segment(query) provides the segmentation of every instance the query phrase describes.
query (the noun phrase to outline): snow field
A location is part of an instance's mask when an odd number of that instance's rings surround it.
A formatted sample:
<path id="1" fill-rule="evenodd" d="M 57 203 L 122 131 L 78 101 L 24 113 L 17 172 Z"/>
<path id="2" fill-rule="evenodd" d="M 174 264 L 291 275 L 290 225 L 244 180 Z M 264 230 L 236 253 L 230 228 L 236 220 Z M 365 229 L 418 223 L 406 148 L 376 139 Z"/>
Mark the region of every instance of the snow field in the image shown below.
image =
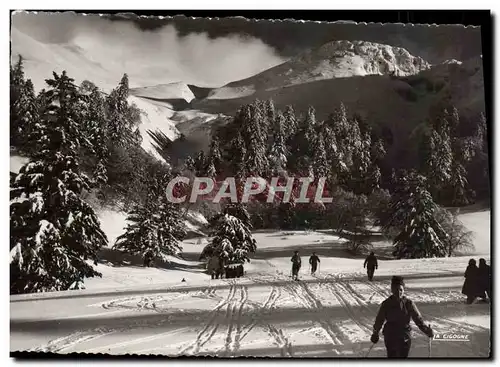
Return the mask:
<path id="1" fill-rule="evenodd" d="M 367 282 L 362 258 L 349 257 L 342 249 L 343 241 L 336 236 L 320 232 L 300 232 L 259 231 L 254 234 L 258 244 L 258 252 L 247 266 L 245 278 L 211 280 L 203 271 L 201 264 L 195 260 L 209 238 L 184 240 L 184 260 L 172 259 L 172 269 L 98 265 L 104 277 L 85 281 L 86 290 L 50 293 L 38 295 L 11 296 L 11 350 L 35 350 L 62 353 L 83 352 L 119 354 L 128 353 L 174 355 L 254 356 L 287 357 L 333 357 L 344 358 L 365 356 L 371 345 L 369 338 L 378 307 L 389 294 L 390 276 L 397 274 L 406 276 L 406 294 L 416 302 L 417 306 L 436 332 L 469 333 L 471 342 L 433 341 L 432 357 L 485 357 L 489 354 L 490 322 L 489 304 L 466 305 L 460 292 L 468 257 L 418 260 L 381 260 L 373 282 Z M 410 357 L 428 357 L 428 339 L 413 326 L 413 343 Z M 299 282 L 290 281 L 290 256 L 298 248 L 303 262 Z M 313 250 L 320 256 L 321 264 L 317 276 L 308 275 L 308 258 Z M 385 357 L 385 348 L 382 339 L 370 352 L 370 357 Z"/>

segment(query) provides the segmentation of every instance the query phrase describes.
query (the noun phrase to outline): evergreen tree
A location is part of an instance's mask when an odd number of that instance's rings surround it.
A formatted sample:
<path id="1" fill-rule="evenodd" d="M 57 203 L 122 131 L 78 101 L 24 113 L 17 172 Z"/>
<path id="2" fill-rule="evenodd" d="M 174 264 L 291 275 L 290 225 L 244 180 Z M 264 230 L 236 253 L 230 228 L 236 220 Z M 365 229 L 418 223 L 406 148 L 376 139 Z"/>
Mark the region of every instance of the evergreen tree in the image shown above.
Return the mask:
<path id="1" fill-rule="evenodd" d="M 185 161 L 184 163 L 185 169 L 193 172 L 195 171 L 195 167 L 196 163 L 195 164 L 195 159 L 192 158 L 194 157 L 188 156 Z"/>
<path id="2" fill-rule="evenodd" d="M 446 256 L 447 253 L 446 242 L 448 235 L 437 221 L 435 217 L 438 207 L 434 202 L 431 195 L 425 187 L 425 177 L 412 173 L 403 179 L 403 187 L 391 205 L 392 216 L 391 221 L 401 230 L 394 240 L 394 248 L 393 255 L 398 258 L 417 258 L 440 257 Z"/>
<path id="3" fill-rule="evenodd" d="M 276 116 L 276 122 L 274 131 L 273 142 L 269 152 L 269 157 L 268 157 L 270 168 L 272 174 L 276 174 L 282 172 L 286 169 L 289 152 L 286 145 L 285 123 L 285 119 L 282 113 L 278 112 Z"/>
<path id="4" fill-rule="evenodd" d="M 23 65 L 23 59 L 19 55 L 19 59 L 15 66 L 10 68 L 10 129 L 11 145 L 18 148 L 23 152 L 29 153 L 33 151 L 37 151 L 37 141 L 33 139 L 33 133 L 37 128 L 39 118 L 38 107 L 33 85 L 30 79 L 25 80 Z"/>
<path id="5" fill-rule="evenodd" d="M 252 236 L 249 227 L 241 220 L 229 214 L 221 214 L 212 221 L 213 229 L 211 234 L 212 240 L 202 251 L 201 257 L 217 256 L 222 259 L 227 263 L 237 263 L 250 261 L 249 255 L 256 252 L 256 240 Z"/>
<path id="6" fill-rule="evenodd" d="M 134 255 L 139 255 L 146 259 L 147 255 L 168 263 L 168 256 L 178 256 L 182 248 L 180 242 L 186 234 L 179 207 L 167 201 L 166 198 L 163 197 L 155 203 L 149 203 L 149 205 L 136 205 L 129 213 L 127 219 L 129 223 L 124 233 L 118 237 L 114 248 Z"/>
<path id="7" fill-rule="evenodd" d="M 232 142 L 229 152 L 233 153 L 232 159 L 230 159 L 231 165 L 230 163 L 231 170 L 237 178 L 242 178 L 246 176 L 249 170 L 246 167 L 245 161 L 247 154 L 246 146 L 241 134 L 239 132 L 236 137 Z"/>
<path id="8" fill-rule="evenodd" d="M 276 119 L 277 117 L 277 112 L 275 109 L 274 103 L 271 99 L 266 101 L 263 107 L 265 116 L 265 121 L 262 127 L 262 132 L 265 137 L 266 145 L 266 150 L 270 149 L 273 141 L 273 137 L 275 134 L 277 129 L 279 129 L 278 123 Z"/>
<path id="9" fill-rule="evenodd" d="M 82 192 L 89 189 L 89 182 L 86 176 L 82 175 L 75 154 L 78 150 L 83 139 L 78 128 L 81 116 L 80 109 L 80 97 L 72 79 L 63 72 L 60 76 L 54 73 L 54 78 L 46 81 L 50 88 L 46 93 L 47 105 L 46 113 L 41 118 L 42 129 L 38 131 L 40 151 L 33 155 L 35 160 L 22 167 L 19 174 L 11 181 L 11 264 L 11 293 L 63 290 L 80 286 L 85 277 L 101 276 L 86 260 L 92 260 L 96 263 L 98 250 L 107 244 L 106 236 L 100 228 L 98 219 L 92 208 L 81 199 Z"/>
<path id="10" fill-rule="evenodd" d="M 314 145 L 316 138 L 316 121 L 314 108 L 310 107 L 306 118 L 302 120 L 291 142 L 291 150 L 293 154 L 290 160 L 290 167 L 292 171 L 302 174 L 309 175 L 313 174 Z"/>
<path id="11" fill-rule="evenodd" d="M 144 256 L 145 260 L 148 255 L 168 263 L 168 256 L 177 256 L 181 250 L 180 242 L 186 234 L 182 217 L 180 206 L 172 203 L 167 200 L 165 189 L 171 176 L 168 170 L 160 163 L 148 167 L 146 183 L 147 191 L 145 201 L 135 205 L 129 214 L 127 219 L 130 223 L 123 234 L 117 238 L 114 248 L 131 254 Z"/>
<path id="12" fill-rule="evenodd" d="M 195 162 L 194 166 L 196 175 L 199 177 L 203 176 L 206 174 L 206 170 L 208 167 L 207 163 L 207 159 L 203 150 L 199 151 L 194 162 Z"/>
<path id="13" fill-rule="evenodd" d="M 85 93 L 83 97 L 86 104 L 84 112 L 82 129 L 88 143 L 85 147 L 85 157 L 93 162 L 89 168 L 92 169 L 94 182 L 99 185 L 108 183 L 107 166 L 107 161 L 109 157 L 109 141 L 105 111 L 105 102 L 98 88 L 92 82 L 84 81 L 80 87 L 80 90 Z"/>
<path id="14" fill-rule="evenodd" d="M 237 218 L 242 221 L 245 225 L 251 229 L 251 217 L 245 205 L 241 203 L 237 202 L 239 203 L 229 203 L 225 205 L 223 210 L 223 214 L 227 214 Z"/>
<path id="15" fill-rule="evenodd" d="M 140 112 L 135 105 L 129 105 L 128 101 L 129 93 L 129 83 L 127 74 L 124 74 L 120 82 L 118 87 L 114 89 L 106 99 L 106 103 L 109 139 L 111 144 L 124 147 L 131 145 L 138 145 L 141 143 L 137 141 L 138 136 L 134 132 L 134 127 L 140 118 Z"/>
<path id="16" fill-rule="evenodd" d="M 489 170 L 488 147 L 488 140 L 486 119 L 483 113 L 481 114 L 476 131 L 475 135 L 470 139 L 469 158 L 467 161 L 467 175 L 470 186 L 476 193 L 478 197 L 484 197 L 488 195 L 489 191 Z"/>
<path id="17" fill-rule="evenodd" d="M 245 166 L 249 173 L 253 175 L 262 175 L 269 170 L 268 169 L 269 165 L 266 153 L 267 149 L 267 138 L 263 127 L 265 119 L 261 110 L 258 105 L 251 105 L 243 109 L 245 123 L 243 129 L 246 139 L 245 139 L 247 150 L 246 148 Z"/>
<path id="18" fill-rule="evenodd" d="M 451 172 L 449 185 L 449 189 L 451 192 L 450 202 L 452 206 L 459 206 L 466 205 L 470 204 L 470 197 L 467 186 L 468 186 L 467 175 L 466 170 L 460 161 L 460 160 L 457 156 L 453 161 L 451 167 Z"/>
<path id="19" fill-rule="evenodd" d="M 325 149 L 325 145 L 323 136 L 320 132 L 317 137 L 314 152 L 313 164 L 314 170 L 314 175 L 316 179 L 329 176 L 329 166 L 327 158 L 327 154 Z"/>
<path id="20" fill-rule="evenodd" d="M 284 118 L 284 131 L 286 134 L 285 139 L 288 145 L 290 143 L 289 140 L 295 133 L 298 127 L 298 125 L 294 109 L 291 105 L 287 105 L 283 114 Z"/>
<path id="21" fill-rule="evenodd" d="M 209 164 L 212 164 L 214 172 L 218 173 L 221 171 L 222 167 L 222 155 L 220 147 L 219 138 L 216 136 L 214 136 L 211 141 L 209 151 L 208 157 L 209 161 Z"/>

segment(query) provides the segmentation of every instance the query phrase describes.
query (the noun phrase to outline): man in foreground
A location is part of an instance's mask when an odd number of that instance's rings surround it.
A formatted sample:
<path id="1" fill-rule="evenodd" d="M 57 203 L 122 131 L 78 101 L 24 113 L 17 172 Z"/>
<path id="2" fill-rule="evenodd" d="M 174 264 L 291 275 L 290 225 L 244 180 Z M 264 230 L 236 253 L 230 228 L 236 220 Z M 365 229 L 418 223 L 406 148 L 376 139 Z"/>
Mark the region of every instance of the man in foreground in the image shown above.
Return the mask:
<path id="1" fill-rule="evenodd" d="M 423 319 L 414 302 L 404 295 L 404 282 L 402 277 L 396 276 L 392 276 L 391 289 L 392 295 L 383 301 L 378 313 L 375 321 L 371 338 L 372 343 L 377 343 L 379 340 L 379 332 L 384 324 L 383 333 L 388 358 L 407 358 L 411 347 L 411 334 L 410 319 L 412 319 L 422 332 L 430 338 L 434 335 L 430 326 L 424 324 Z"/>

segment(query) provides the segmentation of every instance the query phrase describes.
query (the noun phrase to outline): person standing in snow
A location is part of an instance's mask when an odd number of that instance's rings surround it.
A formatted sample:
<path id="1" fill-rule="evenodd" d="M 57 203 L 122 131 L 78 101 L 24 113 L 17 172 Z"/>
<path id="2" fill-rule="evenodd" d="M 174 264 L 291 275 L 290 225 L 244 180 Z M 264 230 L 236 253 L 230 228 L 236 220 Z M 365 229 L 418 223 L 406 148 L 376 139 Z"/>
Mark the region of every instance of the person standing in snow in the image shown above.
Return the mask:
<path id="1" fill-rule="evenodd" d="M 372 281 L 374 275 L 375 269 L 378 269 L 378 262 L 374 252 L 371 252 L 367 257 L 365 260 L 364 264 L 364 268 L 368 268 L 367 269 L 368 280 Z"/>
<path id="2" fill-rule="evenodd" d="M 207 264 L 207 268 L 208 272 L 211 276 L 211 279 L 215 279 L 216 277 L 218 278 L 220 270 L 220 260 L 218 256 L 214 255 L 212 256 L 211 256 Z"/>
<path id="3" fill-rule="evenodd" d="M 413 301 L 404 296 L 404 281 L 402 277 L 393 275 L 391 283 L 391 289 L 392 295 L 382 302 L 373 327 L 373 333 L 371 337 L 371 342 L 376 344 L 379 340 L 379 333 L 383 325 L 383 334 L 388 358 L 407 358 L 411 347 L 411 333 L 410 320 L 412 319 L 419 329 L 430 338 L 434 335 L 432 328 L 424 323 L 422 316 Z"/>
<path id="4" fill-rule="evenodd" d="M 480 289 L 485 292 L 486 292 L 487 295 L 489 300 L 491 301 L 491 267 L 487 264 L 485 259 L 481 258 L 479 261 L 479 275 Z"/>
<path id="5" fill-rule="evenodd" d="M 313 253 L 309 260 L 309 264 L 311 265 L 311 274 L 314 275 L 317 269 L 318 263 L 320 263 L 320 259 L 319 258 L 314 251 Z"/>
<path id="6" fill-rule="evenodd" d="M 476 259 L 470 259 L 464 275 L 465 279 L 462 289 L 462 294 L 467 296 L 466 304 L 472 304 L 477 297 L 485 298 L 485 290 L 481 283 L 480 271 L 476 264 Z"/>
<path id="7" fill-rule="evenodd" d="M 298 251 L 295 251 L 294 254 L 291 259 L 292 265 L 292 279 L 294 280 L 298 280 L 298 275 L 301 265 L 301 259 Z"/>

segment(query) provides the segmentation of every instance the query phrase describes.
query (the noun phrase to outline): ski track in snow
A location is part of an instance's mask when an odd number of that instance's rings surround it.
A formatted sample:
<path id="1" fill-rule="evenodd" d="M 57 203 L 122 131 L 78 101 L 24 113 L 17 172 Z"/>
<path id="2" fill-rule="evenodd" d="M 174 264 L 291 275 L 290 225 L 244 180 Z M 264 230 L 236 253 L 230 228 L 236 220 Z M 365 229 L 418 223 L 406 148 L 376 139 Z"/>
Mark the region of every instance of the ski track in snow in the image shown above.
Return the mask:
<path id="1" fill-rule="evenodd" d="M 155 295 L 115 298 L 86 307 L 99 307 L 112 313 L 118 310 L 156 314 L 165 314 L 165 320 L 138 322 L 116 326 L 110 325 L 73 332 L 66 336 L 53 339 L 44 345 L 28 349 L 32 351 L 63 353 L 75 352 L 100 353 L 124 353 L 234 357 L 244 355 L 246 348 L 258 344 L 264 344 L 266 351 L 271 344 L 275 345 L 277 354 L 282 357 L 301 356 L 301 341 L 317 338 L 332 358 L 346 356 L 346 345 L 350 346 L 349 357 L 362 357 L 366 354 L 373 323 L 381 301 L 389 296 L 388 281 L 369 281 L 343 274 L 327 273 L 292 282 L 287 274 L 273 266 L 274 273 L 257 273 L 242 279 L 222 279 L 218 286 L 209 285 L 205 290 L 188 290 Z M 408 288 L 409 298 L 416 300 L 417 306 L 426 305 L 425 300 L 434 300 L 423 314 L 425 322 L 430 322 L 434 330 L 460 332 L 476 335 L 488 330 L 480 326 L 452 320 L 442 316 L 439 307 L 440 302 L 460 300 L 460 295 L 455 291 L 438 291 L 431 288 L 414 290 Z M 296 329 L 289 328 L 286 321 L 273 321 L 273 316 L 287 310 L 287 301 L 304 309 L 311 315 L 308 326 Z M 181 323 L 188 310 L 176 311 L 176 305 L 182 303 L 197 307 L 197 301 L 218 302 L 202 316 L 196 315 L 197 319 L 206 321 L 196 330 Z M 464 355 L 464 343 L 447 343 L 445 354 L 449 356 Z M 412 347 L 412 353 L 424 354 L 424 335 L 418 331 L 414 335 L 415 340 L 423 340 Z M 261 301 L 252 300 L 253 290 L 260 290 Z M 377 345 L 373 350 L 382 355 L 383 346 Z M 459 302 L 453 306 L 461 313 Z M 156 327 L 162 327 L 162 331 L 153 331 Z M 316 331 L 321 329 L 321 338 Z M 472 346 L 467 346 L 472 354 Z M 202 311 L 195 308 L 193 312 Z"/>

